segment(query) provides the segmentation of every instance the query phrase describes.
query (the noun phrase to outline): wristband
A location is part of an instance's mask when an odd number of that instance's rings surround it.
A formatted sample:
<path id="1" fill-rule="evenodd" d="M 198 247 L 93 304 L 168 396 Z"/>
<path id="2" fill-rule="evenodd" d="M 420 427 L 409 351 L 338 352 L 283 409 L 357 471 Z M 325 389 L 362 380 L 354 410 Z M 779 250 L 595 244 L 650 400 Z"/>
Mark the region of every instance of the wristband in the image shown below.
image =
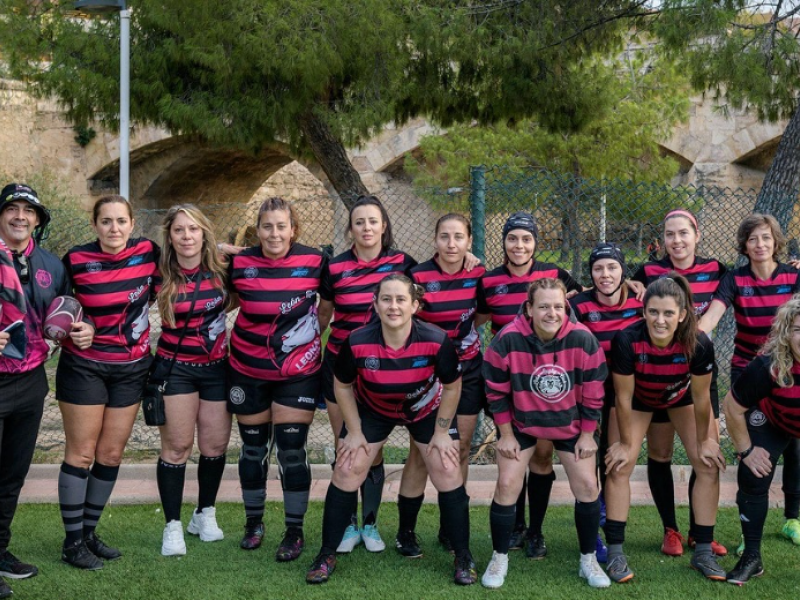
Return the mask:
<path id="1" fill-rule="evenodd" d="M 741 462 L 745 459 L 745 458 L 751 454 L 755 447 L 755 446 L 751 444 L 751 446 L 747 449 L 745 451 L 739 452 L 738 451 L 736 455 L 740 463 Z"/>

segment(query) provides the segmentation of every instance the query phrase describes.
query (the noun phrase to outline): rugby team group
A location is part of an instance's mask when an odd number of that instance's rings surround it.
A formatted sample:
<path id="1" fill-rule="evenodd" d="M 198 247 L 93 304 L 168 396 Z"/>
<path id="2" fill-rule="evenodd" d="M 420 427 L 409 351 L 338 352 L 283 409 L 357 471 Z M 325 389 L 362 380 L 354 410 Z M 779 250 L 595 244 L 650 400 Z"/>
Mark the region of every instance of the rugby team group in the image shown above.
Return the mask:
<path id="1" fill-rule="evenodd" d="M 630 477 L 646 437 L 650 488 L 664 527 L 662 553 L 676 556 L 693 547 L 690 565 L 707 579 L 742 584 L 764 572 L 760 546 L 768 505 L 768 493 L 778 460 L 783 456 L 784 536 L 800 546 L 800 300 L 800 270 L 779 260 L 787 244 L 773 216 L 752 213 L 742 221 L 733 242 L 748 264 L 734 269 L 695 254 L 701 235 L 695 215 L 681 208 L 668 212 L 663 219 L 663 258 L 653 257 L 628 278 L 624 251 L 613 243 L 599 242 L 590 253 L 588 288 L 560 267 L 535 259 L 540 230 L 532 213 L 512 213 L 502 227 L 503 263 L 489 271 L 470 253 L 472 234 L 470 220 L 455 212 L 439 218 L 433 229 L 433 256 L 421 264 L 395 246 L 388 212 L 375 196 L 361 196 L 348 211 L 351 248 L 334 257 L 298 242 L 302 228 L 292 204 L 278 197 L 265 200 L 257 213 L 257 245 L 246 249 L 217 242 L 209 219 L 193 204 L 179 204 L 166 211 L 159 243 L 131 236 L 136 222 L 129 202 L 117 195 L 96 201 L 90 218 L 97 238 L 57 258 L 39 245 L 52 217 L 33 188 L 11 183 L 0 192 L 0 482 L 0 599 L 13 594 L 7 580 L 35 576 L 39 570 L 10 553 L 11 524 L 33 454 L 48 387 L 44 364 L 51 351 L 42 331 L 48 307 L 57 296 L 73 296 L 84 312 L 61 343 L 55 385 L 66 440 L 57 496 L 65 532 L 61 560 L 79 569 L 96 570 L 123 554 L 99 538 L 96 528 L 113 489 L 147 381 L 166 381 L 157 482 L 165 519 L 161 551 L 166 557 L 187 554 L 184 530 L 208 543 L 224 538 L 214 511 L 235 414 L 241 440 L 238 466 L 245 516 L 241 548 L 252 551 L 263 544 L 267 471 L 274 449 L 283 493 L 285 532 L 274 557 L 281 562 L 297 560 L 305 548 L 303 528 L 312 477 L 305 445 L 317 405 L 324 402 L 338 447 L 325 502 L 320 548 L 305 577 L 312 585 L 329 581 L 341 554 L 362 543 L 370 553 L 386 550 L 377 525 L 384 477 L 382 448 L 395 426 L 406 427 L 412 441 L 400 484 L 395 549 L 410 559 L 423 555 L 415 529 L 428 477 L 438 491 L 440 543 L 454 554 L 454 583 L 470 586 L 479 580 L 470 547 L 469 499 L 466 489 L 471 442 L 481 410 L 495 420 L 498 481 L 489 513 L 493 552 L 480 581 L 486 588 L 502 587 L 508 572 L 508 550 L 521 549 L 533 560 L 547 556 L 543 524 L 554 479 L 553 456 L 557 454 L 575 498 L 574 514 L 580 555 L 577 573 L 595 588 L 632 580 L 634 559 L 623 552 L 630 501 Z M 727 573 L 716 560 L 728 550 L 714 539 L 720 476 L 726 465 L 719 438 L 720 403 L 738 460 L 738 504 L 742 529 L 739 563 Z M 677 526 L 671 461 L 676 432 L 691 463 L 690 526 L 686 540 Z M 729 306 L 736 322 L 730 389 L 721 400 L 717 389 L 718 365 L 710 336 Z M 185 529 L 181 519 L 186 466 L 196 442 L 199 451 L 197 504 Z M 12 356 L 8 328 L 19 320 L 25 324 L 27 342 L 21 356 Z M 150 352 L 150 304 L 156 302 L 162 326 L 155 353 Z M 477 327 L 489 322 L 494 338 L 483 351 Z M 226 329 L 226 312 L 239 309 L 231 332 Z M 320 334 L 331 328 L 324 348 Z"/>

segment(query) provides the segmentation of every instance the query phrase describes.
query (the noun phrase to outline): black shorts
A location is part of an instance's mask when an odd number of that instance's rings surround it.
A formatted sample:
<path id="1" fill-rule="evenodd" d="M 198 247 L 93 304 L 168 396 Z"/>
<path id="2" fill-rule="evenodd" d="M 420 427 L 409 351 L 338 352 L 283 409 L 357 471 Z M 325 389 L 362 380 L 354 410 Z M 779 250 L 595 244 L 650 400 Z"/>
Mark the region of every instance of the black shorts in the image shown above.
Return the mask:
<path id="1" fill-rule="evenodd" d="M 149 355 L 135 362 L 123 363 L 100 362 L 83 358 L 67 352 L 61 352 L 56 374 L 56 399 L 62 402 L 80 405 L 105 405 L 111 408 L 121 408 L 136 404 L 140 401 L 149 373 L 153 358 Z"/>
<path id="2" fill-rule="evenodd" d="M 321 370 L 321 393 L 323 399 L 335 404 L 336 402 L 334 391 L 334 367 L 336 359 L 338 355 L 331 352 L 326 348 L 322 359 Z"/>
<path id="3" fill-rule="evenodd" d="M 693 405 L 693 401 L 691 395 L 687 392 L 679 401 L 671 405 L 667 408 L 656 408 L 646 405 L 635 397 L 632 400 L 632 410 L 642 412 L 646 412 L 654 414 L 659 411 L 663 411 L 663 413 L 667 415 L 667 422 L 670 422 L 668 414 L 669 410 L 683 407 Z"/>
<path id="4" fill-rule="evenodd" d="M 720 412 L 719 403 L 718 380 L 718 368 L 715 360 L 713 365 L 711 385 L 710 386 L 710 397 L 713 415 L 715 419 L 719 419 Z M 652 423 L 666 423 L 670 422 L 666 409 L 656 409 L 653 413 Z M 690 396 L 691 392 L 690 391 L 686 394 Z"/>
<path id="5" fill-rule="evenodd" d="M 389 418 L 379 414 L 360 402 L 357 404 L 361 423 L 362 432 L 368 443 L 378 443 L 387 439 L 395 427 L 402 426 L 406 428 L 414 441 L 423 444 L 429 444 L 435 430 L 437 412 L 435 411 L 426 417 L 411 423 Z M 448 433 L 453 440 L 459 440 L 456 419 L 454 418 Z M 347 433 L 346 426 L 343 426 L 340 437 L 345 437 Z"/>
<path id="6" fill-rule="evenodd" d="M 512 424 L 512 428 L 515 437 L 520 445 L 520 449 L 524 451 L 535 446 L 539 438 L 527 434 L 520 431 Z M 580 435 L 564 440 L 542 440 L 551 442 L 556 450 L 565 452 L 574 453 L 576 445 Z M 596 442 L 599 440 L 599 431 L 595 431 L 594 437 Z"/>
<path id="7" fill-rule="evenodd" d="M 247 415 L 260 413 L 270 409 L 273 403 L 288 407 L 311 411 L 315 410 L 320 388 L 320 371 L 297 380 L 285 381 L 267 381 L 249 377 L 228 366 L 227 371 L 227 408 L 229 413 Z"/>
<path id="8" fill-rule="evenodd" d="M 487 408 L 487 403 L 485 389 L 485 381 L 482 370 L 483 362 L 483 356 L 480 354 L 471 359 L 462 363 L 462 383 L 461 394 L 457 411 L 458 415 L 472 416 L 477 414 L 483 409 Z"/>
<path id="9" fill-rule="evenodd" d="M 188 394 L 199 393 L 201 400 L 220 402 L 225 401 L 227 397 L 226 374 L 226 359 L 221 359 L 212 363 L 196 364 L 176 361 L 170 373 L 166 390 L 166 396 L 182 394 Z M 154 378 L 166 376 L 170 360 L 156 355 L 153 373 Z"/>

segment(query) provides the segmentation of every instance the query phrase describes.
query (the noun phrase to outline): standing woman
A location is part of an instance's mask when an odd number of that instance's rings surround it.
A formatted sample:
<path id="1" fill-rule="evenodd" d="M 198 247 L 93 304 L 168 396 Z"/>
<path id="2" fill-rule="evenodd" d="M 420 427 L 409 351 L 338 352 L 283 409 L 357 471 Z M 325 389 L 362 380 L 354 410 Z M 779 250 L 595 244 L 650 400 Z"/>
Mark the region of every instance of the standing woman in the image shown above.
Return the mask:
<path id="1" fill-rule="evenodd" d="M 326 346 L 322 369 L 322 393 L 326 402 L 334 440 L 338 440 L 343 424 L 343 417 L 334 394 L 334 365 L 340 349 L 353 330 L 370 322 L 373 318 L 373 298 L 376 285 L 390 273 L 407 273 L 417 263 L 411 256 L 395 248 L 391 225 L 387 211 L 377 197 L 361 195 L 350 210 L 348 233 L 352 236 L 353 244 L 351 248 L 331 259 L 320 286 L 319 321 L 323 332 L 330 324 L 331 330 Z M 380 552 L 386 548 L 377 528 L 377 519 L 385 476 L 382 451 L 377 453 L 361 488 L 362 502 L 362 527 L 359 531 L 357 515 L 353 515 L 352 523 L 347 527 L 337 551 L 342 553 L 351 552 L 362 540 L 369 552 Z"/>
<path id="2" fill-rule="evenodd" d="M 259 209 L 257 220 L 257 235 L 261 243 L 230 258 L 228 282 L 230 290 L 238 295 L 240 310 L 233 327 L 227 382 L 227 409 L 236 416 L 242 443 L 238 466 L 246 517 L 245 532 L 240 544 L 241 548 L 251 550 L 259 547 L 263 539 L 267 473 L 272 445 L 276 445 L 284 502 L 286 532 L 276 552 L 276 560 L 284 562 L 296 559 L 304 548 L 303 523 L 308 504 L 311 476 L 306 450 L 307 437 L 320 389 L 320 332 L 316 306 L 318 289 L 325 264 L 321 251 L 296 243 L 300 233 L 300 224 L 292 204 L 278 197 L 266 199 Z"/>
<path id="3" fill-rule="evenodd" d="M 722 282 L 708 310 L 699 322 L 700 329 L 709 333 L 715 328 L 728 306 L 732 306 L 736 325 L 730 379 L 732 386 L 737 382 L 745 368 L 755 357 L 768 336 L 772 322 L 779 308 L 800 290 L 800 272 L 791 265 L 779 262 L 778 257 L 785 247 L 785 238 L 776 219 L 770 215 L 755 213 L 744 218 L 737 232 L 737 245 L 739 253 L 749 259 L 749 263 L 728 273 Z M 800 546 L 800 446 L 800 441 L 792 439 L 784 450 L 783 489 L 785 498 L 784 511 L 785 521 L 781 529 L 781 534 Z"/>
<path id="4" fill-rule="evenodd" d="M 341 347 L 335 367 L 335 392 L 346 426 L 340 436 L 336 463 L 325 501 L 321 549 L 306 575 L 306 582 L 315 584 L 327 582 L 336 567 L 336 549 L 356 507 L 358 490 L 376 456 L 396 426 L 405 426 L 423 456 L 433 483 L 439 492 L 439 507 L 444 520 L 445 534 L 451 542 L 455 551 L 454 582 L 461 585 L 474 584 L 477 578 L 475 565 L 469 550 L 469 501 L 461 474 L 455 417 L 461 384 L 461 371 L 458 357 L 447 335 L 440 328 L 411 318 L 418 308 L 422 290 L 403 275 L 394 273 L 382 280 L 374 292 L 374 307 L 379 319 L 353 332 Z"/>
<path id="5" fill-rule="evenodd" d="M 663 237 L 666 254 L 661 260 L 652 260 L 639 268 L 632 278 L 647 286 L 672 271 L 686 278 L 692 291 L 695 315 L 699 319 L 708 309 L 720 283 L 726 272 L 726 267 L 717 259 L 697 257 L 696 250 L 701 236 L 695 216 L 689 210 L 675 209 L 665 215 Z M 650 491 L 662 521 L 664 534 L 661 550 L 665 555 L 678 556 L 683 554 L 683 537 L 677 524 L 672 464 L 675 430 L 665 410 L 658 410 L 653 413 L 652 421 L 647 433 L 648 453 L 647 473 Z M 719 420 L 719 401 L 717 383 L 718 369 L 715 361 L 711 384 L 711 401 L 715 419 Z M 690 510 L 689 545 L 694 547 L 694 514 L 691 503 L 692 492 L 697 476 L 692 472 L 689 483 Z M 715 555 L 723 556 L 727 555 L 727 549 L 715 540 L 711 545 Z"/>
<path id="6" fill-rule="evenodd" d="M 65 455 L 59 477 L 58 497 L 66 535 L 61 560 L 80 569 L 95 570 L 103 567 L 103 561 L 121 557 L 121 551 L 103 544 L 95 530 L 114 487 L 125 447 L 131 432 L 151 363 L 149 331 L 149 306 L 154 297 L 160 251 L 156 244 L 145 238 L 131 238 L 134 222 L 131 206 L 123 197 L 113 195 L 100 198 L 93 207 L 92 225 L 98 236 L 96 241 L 70 249 L 63 259 L 74 289 L 74 296 L 84 308 L 84 315 L 96 329 L 92 345 L 84 350 L 69 337 L 64 340 L 56 375 L 56 395 L 62 415 L 66 440 Z"/>
<path id="7" fill-rule="evenodd" d="M 737 501 L 745 547 L 739 562 L 727 575 L 728 582 L 740 585 L 764 573 L 760 550 L 764 524 L 768 513 L 769 490 L 778 460 L 790 444 L 796 443 L 800 437 L 800 299 L 793 298 L 781 306 L 775 318 L 762 354 L 749 363 L 724 400 L 727 427 L 739 459 Z"/>
<path id="8" fill-rule="evenodd" d="M 725 574 L 712 553 L 713 535 L 719 498 L 719 471 L 726 467 L 719 448 L 717 428 L 712 415 L 710 392 L 715 349 L 708 337 L 697 329 L 691 291 L 685 278 L 673 272 L 648 286 L 644 299 L 644 321 L 637 322 L 617 334 L 612 342 L 611 359 L 616 397 L 615 402 L 619 439 L 611 439 L 605 462 L 607 469 L 606 489 L 607 518 L 605 530 L 608 547 L 608 574 L 613 581 L 620 583 L 628 581 L 634 577 L 622 549 L 630 504 L 630 479 L 639 451 L 655 410 L 666 409 L 698 477 L 693 492 L 697 523 L 695 529 L 696 548 L 690 565 L 711 580 L 724 580 Z"/>
<path id="9" fill-rule="evenodd" d="M 478 316 L 475 324 L 480 325 L 491 319 L 492 333 L 496 335 L 502 327 L 513 321 L 527 297 L 530 282 L 543 278 L 556 278 L 563 282 L 569 293 L 581 292 L 583 288 L 568 272 L 552 264 L 535 260 L 534 256 L 538 239 L 538 226 L 533 216 L 526 212 L 516 212 L 508 218 L 502 229 L 503 251 L 503 264 L 486 273 L 481 280 L 478 293 Z M 526 548 L 526 556 L 535 559 L 543 559 L 547 553 L 542 527 L 555 477 L 552 460 L 553 446 L 549 441 L 543 440 L 534 447 L 527 479 L 527 486 L 523 485 L 516 506 L 516 521 L 510 544 L 510 549 Z M 530 506 L 530 523 L 526 540 L 525 509 L 526 487 Z"/>
<path id="10" fill-rule="evenodd" d="M 580 550 L 579 576 L 586 579 L 591 587 L 609 587 L 610 581 L 597 562 L 595 551 L 600 515 L 598 494 L 595 437 L 603 401 L 603 386 L 607 373 L 605 357 L 596 338 L 583 325 L 571 322 L 567 316 L 566 288 L 561 281 L 551 278 L 535 280 L 530 286 L 523 314 L 518 316 L 495 336 L 486 352 L 484 367 L 489 407 L 499 431 L 497 445 L 498 479 L 490 512 L 493 554 L 481 583 L 487 588 L 500 588 L 503 584 L 508 570 L 508 551 L 515 518 L 515 503 L 524 481 L 524 473 L 537 445 L 546 439 L 555 447 L 575 498 L 575 520 Z"/>
<path id="11" fill-rule="evenodd" d="M 220 259 L 211 223 L 197 207 L 191 204 L 180 204 L 169 209 L 164 220 L 162 250 L 160 264 L 161 284 L 157 293 L 158 307 L 162 322 L 162 331 L 158 342 L 154 376 L 165 376 L 173 360 L 165 396 L 166 422 L 160 429 L 161 453 L 157 465 L 157 481 L 166 523 L 162 540 L 162 555 L 185 555 L 186 549 L 180 516 L 187 462 L 192 450 L 196 432 L 200 454 L 198 470 L 199 493 L 197 505 L 187 530 L 204 541 L 222 540 L 223 533 L 216 523 L 215 503 L 223 472 L 231 428 L 231 416 L 226 407 L 225 375 L 227 351 L 225 311 L 229 304 L 225 285 L 226 267 Z"/>
<path id="12" fill-rule="evenodd" d="M 460 445 L 460 465 L 463 481 L 467 482 L 471 441 L 476 427 L 478 414 L 486 405 L 480 339 L 475 326 L 478 282 L 486 270 L 481 266 L 466 271 L 467 255 L 472 242 L 471 223 L 460 214 L 452 213 L 443 216 L 436 222 L 434 245 L 436 252 L 433 258 L 411 269 L 411 278 L 425 291 L 416 318 L 438 326 L 447 333 L 458 354 L 462 369 L 462 386 L 457 412 Z M 415 532 L 417 517 L 423 501 L 427 474 L 424 459 L 413 442 L 403 471 L 398 498 L 399 523 L 396 545 L 399 552 L 406 557 L 421 557 L 421 551 Z M 444 519 L 440 523 L 439 539 L 449 547 L 449 541 L 444 534 Z"/>

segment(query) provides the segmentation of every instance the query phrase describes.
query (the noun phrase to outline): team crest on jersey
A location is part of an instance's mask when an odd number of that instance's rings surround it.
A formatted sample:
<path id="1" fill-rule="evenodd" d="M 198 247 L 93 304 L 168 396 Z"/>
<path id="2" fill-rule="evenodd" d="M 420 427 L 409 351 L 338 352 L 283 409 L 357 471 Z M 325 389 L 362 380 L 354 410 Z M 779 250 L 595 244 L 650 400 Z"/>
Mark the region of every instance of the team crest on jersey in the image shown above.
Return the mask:
<path id="1" fill-rule="evenodd" d="M 102 264 L 99 262 L 89 262 L 86 266 L 86 271 L 90 273 L 98 272 L 102 270 Z"/>
<path id="2" fill-rule="evenodd" d="M 750 286 L 744 286 L 742 289 L 742 295 L 748 297 L 753 296 L 754 294 L 754 289 Z"/>
<path id="3" fill-rule="evenodd" d="M 497 286 L 494 292 L 498 295 L 503 295 L 508 293 L 508 288 L 506 284 L 502 284 L 498 286 Z"/>
<path id="4" fill-rule="evenodd" d="M 545 401 L 552 404 L 558 403 L 562 399 L 570 392 L 571 386 L 569 378 L 566 371 L 561 367 L 557 365 L 544 365 L 535 369 L 530 378 L 530 386 L 532 391 Z"/>
<path id="5" fill-rule="evenodd" d="M 588 315 L 588 320 L 592 322 L 596 322 L 600 321 L 601 317 L 600 313 L 597 311 L 591 311 Z"/>
<path id="6" fill-rule="evenodd" d="M 369 370 L 376 371 L 380 368 L 380 361 L 378 357 L 370 356 L 365 359 L 365 368 Z"/>
<path id="7" fill-rule="evenodd" d="M 751 426 L 756 427 L 762 426 L 766 423 L 767 419 L 765 414 L 759 409 L 754 409 L 748 417 L 748 421 Z"/>
<path id="8" fill-rule="evenodd" d="M 646 353 L 643 353 L 639 354 L 638 359 L 639 363 L 644 364 L 645 364 L 649 361 L 648 357 Z"/>
<path id="9" fill-rule="evenodd" d="M 440 291 L 441 287 L 440 283 L 437 281 L 431 281 L 426 284 L 426 291 L 433 293 Z"/>
<path id="10" fill-rule="evenodd" d="M 235 386 L 230 389 L 229 394 L 229 399 L 232 404 L 236 405 L 240 405 L 244 403 L 246 395 L 243 389 L 239 386 Z"/>
<path id="11" fill-rule="evenodd" d="M 254 267 L 250 266 L 252 267 L 247 267 L 244 271 L 244 275 L 246 279 L 251 279 L 255 278 L 258 274 L 258 268 Z"/>
<path id="12" fill-rule="evenodd" d="M 47 271 L 42 269 L 38 269 L 35 276 L 37 282 L 40 287 L 45 288 L 49 288 L 52 283 L 52 275 Z"/>

